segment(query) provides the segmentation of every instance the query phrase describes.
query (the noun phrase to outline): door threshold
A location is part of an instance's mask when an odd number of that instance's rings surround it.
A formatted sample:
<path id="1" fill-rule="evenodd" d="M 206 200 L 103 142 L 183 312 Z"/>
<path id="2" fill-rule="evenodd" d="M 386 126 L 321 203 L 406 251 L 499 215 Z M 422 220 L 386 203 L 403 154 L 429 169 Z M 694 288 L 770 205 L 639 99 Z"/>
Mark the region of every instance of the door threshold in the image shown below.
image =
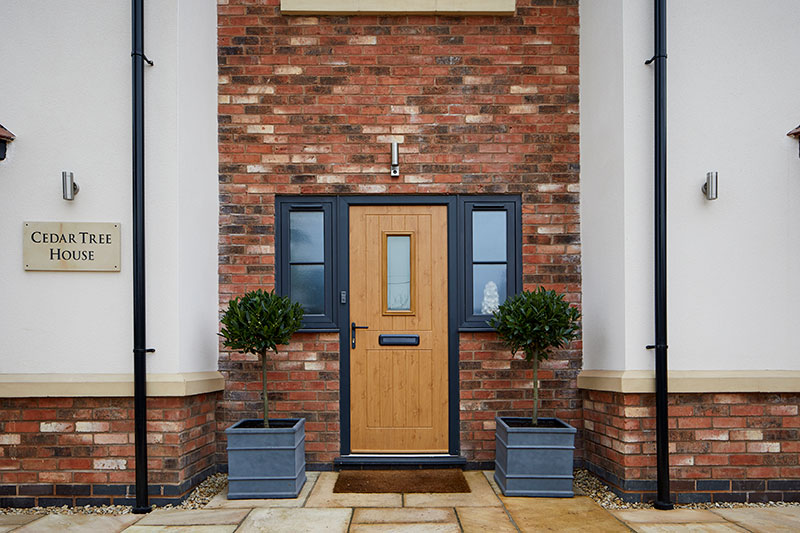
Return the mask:
<path id="1" fill-rule="evenodd" d="M 466 459 L 460 455 L 436 454 L 350 454 L 334 458 L 334 470 L 351 469 L 423 469 L 446 468 L 463 468 L 466 464 Z"/>

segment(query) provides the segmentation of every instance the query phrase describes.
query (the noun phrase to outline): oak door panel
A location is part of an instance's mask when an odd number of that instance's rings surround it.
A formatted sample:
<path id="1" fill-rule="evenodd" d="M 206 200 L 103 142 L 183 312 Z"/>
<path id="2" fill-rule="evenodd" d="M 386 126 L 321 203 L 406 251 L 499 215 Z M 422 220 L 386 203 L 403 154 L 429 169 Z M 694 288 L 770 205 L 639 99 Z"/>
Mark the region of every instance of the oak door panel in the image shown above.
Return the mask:
<path id="1" fill-rule="evenodd" d="M 358 329 L 356 347 L 350 354 L 351 389 L 351 452 L 356 453 L 447 453 L 448 441 L 447 247 L 446 206 L 351 206 L 350 211 L 350 320 L 369 329 Z M 405 310 L 388 309 L 387 237 L 408 235 L 410 239 L 410 300 Z M 419 336 L 419 346 L 380 346 L 377 339 L 382 334 L 410 334 Z"/>

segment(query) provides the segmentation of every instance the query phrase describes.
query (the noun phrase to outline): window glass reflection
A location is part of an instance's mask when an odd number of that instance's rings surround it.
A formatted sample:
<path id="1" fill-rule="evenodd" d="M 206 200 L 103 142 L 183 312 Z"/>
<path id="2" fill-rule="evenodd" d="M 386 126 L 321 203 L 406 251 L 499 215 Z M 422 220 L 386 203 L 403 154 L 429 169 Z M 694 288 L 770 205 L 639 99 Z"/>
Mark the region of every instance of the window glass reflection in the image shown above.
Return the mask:
<path id="1" fill-rule="evenodd" d="M 293 300 L 300 303 L 307 314 L 324 314 L 324 297 L 325 293 L 324 280 L 324 265 L 309 265 L 301 264 L 299 265 L 290 265 L 290 295 Z"/>
<path id="2" fill-rule="evenodd" d="M 507 237 L 506 211 L 493 211 L 473 210 L 472 215 L 473 253 L 473 261 L 480 262 L 506 262 Z"/>
<path id="3" fill-rule="evenodd" d="M 479 315 L 490 315 L 505 301 L 507 294 L 507 266 L 504 264 L 475 264 L 473 267 L 473 313 Z"/>
<path id="4" fill-rule="evenodd" d="M 312 211 L 308 212 L 296 211 L 289 214 L 289 220 L 290 262 L 324 262 L 324 217 L 322 211 Z"/>

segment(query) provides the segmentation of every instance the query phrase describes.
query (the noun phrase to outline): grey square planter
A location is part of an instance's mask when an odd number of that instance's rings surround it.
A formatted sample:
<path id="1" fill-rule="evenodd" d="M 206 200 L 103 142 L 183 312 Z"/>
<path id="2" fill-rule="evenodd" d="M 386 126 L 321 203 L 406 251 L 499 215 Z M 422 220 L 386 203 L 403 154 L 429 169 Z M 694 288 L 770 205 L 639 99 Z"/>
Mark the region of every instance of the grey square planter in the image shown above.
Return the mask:
<path id="1" fill-rule="evenodd" d="M 496 466 L 494 478 L 505 496 L 573 497 L 573 464 L 575 428 L 557 418 L 539 418 L 539 421 L 555 421 L 558 427 L 512 427 L 507 422 L 528 420 L 523 418 L 505 417 L 496 417 Z"/>
<path id="2" fill-rule="evenodd" d="M 305 482 L 305 418 L 282 420 L 270 420 L 270 424 L 277 423 L 288 427 L 241 427 L 262 421 L 251 419 L 241 420 L 226 430 L 228 459 L 228 499 L 268 498 L 292 498 L 297 497 Z"/>

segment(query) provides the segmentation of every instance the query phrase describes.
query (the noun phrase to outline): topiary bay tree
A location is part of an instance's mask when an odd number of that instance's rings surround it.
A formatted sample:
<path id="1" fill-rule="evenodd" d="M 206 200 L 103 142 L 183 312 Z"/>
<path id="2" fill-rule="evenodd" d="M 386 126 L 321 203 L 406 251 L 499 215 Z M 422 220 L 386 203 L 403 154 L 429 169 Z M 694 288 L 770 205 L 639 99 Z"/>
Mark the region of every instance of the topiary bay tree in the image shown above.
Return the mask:
<path id="1" fill-rule="evenodd" d="M 540 287 L 534 291 L 524 291 L 506 300 L 494 313 L 488 324 L 497 330 L 499 337 L 514 355 L 520 351 L 524 353 L 526 360 L 533 363 L 533 390 L 534 398 L 532 418 L 533 427 L 537 425 L 539 396 L 538 377 L 539 362 L 548 358 L 550 349 L 563 347 L 579 335 L 579 327 L 580 312 L 563 299 L 563 295 Z"/>
<path id="2" fill-rule="evenodd" d="M 289 298 L 258 289 L 231 300 L 221 320 L 223 327 L 220 334 L 224 339 L 224 346 L 241 352 L 261 355 L 263 378 L 264 427 L 269 428 L 267 382 L 267 352 L 270 350 L 277 354 L 279 345 L 287 344 L 292 336 L 301 326 L 303 315 L 303 307 L 298 303 L 292 302 Z"/>

